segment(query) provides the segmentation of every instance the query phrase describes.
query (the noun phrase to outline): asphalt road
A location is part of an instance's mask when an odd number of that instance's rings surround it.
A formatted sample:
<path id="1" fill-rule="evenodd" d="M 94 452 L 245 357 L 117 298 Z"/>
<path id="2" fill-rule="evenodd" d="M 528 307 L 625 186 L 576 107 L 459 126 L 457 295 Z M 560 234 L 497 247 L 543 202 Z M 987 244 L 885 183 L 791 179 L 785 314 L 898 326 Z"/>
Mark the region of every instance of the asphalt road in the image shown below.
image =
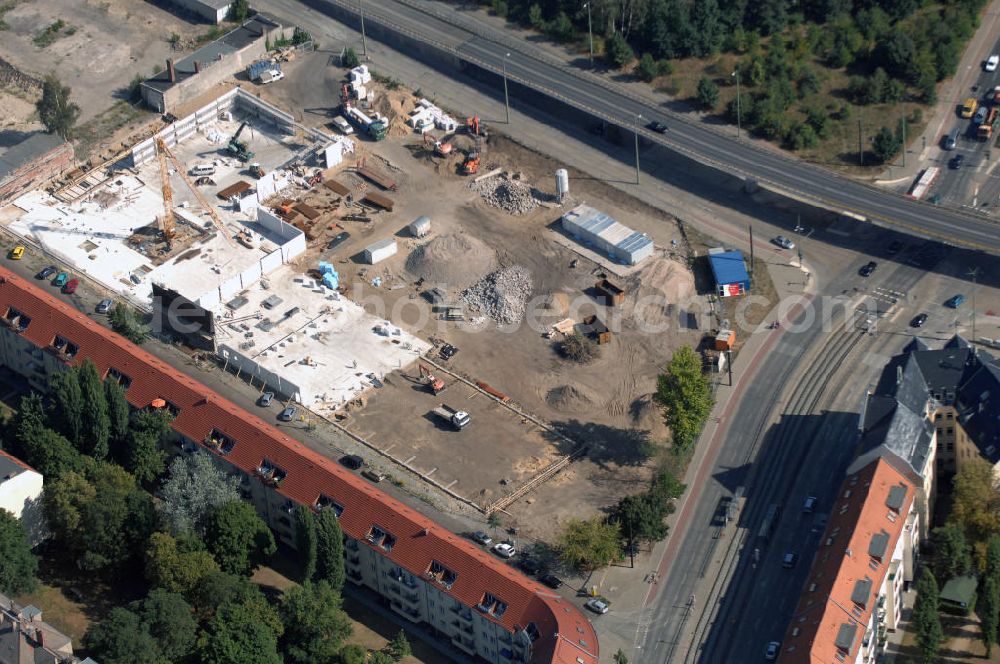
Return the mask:
<path id="1" fill-rule="evenodd" d="M 365 0 L 365 19 L 368 24 L 375 23 L 418 40 L 498 75 L 505 71 L 508 80 L 585 111 L 594 116 L 627 128 L 637 124 L 642 137 L 737 176 L 752 178 L 769 187 L 835 210 L 850 212 L 876 222 L 915 234 L 994 253 L 1000 253 L 1000 226 L 982 215 L 930 205 L 851 180 L 777 152 L 734 140 L 736 138 L 630 95 L 620 86 L 555 61 L 527 43 L 477 21 L 474 17 L 437 3 L 414 0 Z M 358 5 L 348 0 L 303 0 L 303 4 L 322 12 L 336 5 L 357 11 Z M 667 121 L 672 130 L 663 136 L 640 126 L 651 120 Z"/>

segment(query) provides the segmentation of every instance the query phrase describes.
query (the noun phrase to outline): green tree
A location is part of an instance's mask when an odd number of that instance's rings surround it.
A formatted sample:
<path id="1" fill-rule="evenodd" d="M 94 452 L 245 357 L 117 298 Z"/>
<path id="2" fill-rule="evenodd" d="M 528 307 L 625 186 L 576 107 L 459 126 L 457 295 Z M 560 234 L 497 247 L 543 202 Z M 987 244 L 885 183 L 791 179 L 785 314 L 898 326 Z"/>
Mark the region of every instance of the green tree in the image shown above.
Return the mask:
<path id="1" fill-rule="evenodd" d="M 328 581 L 337 592 L 341 592 L 345 579 L 345 572 L 343 534 L 338 520 L 332 509 L 321 509 L 316 517 L 317 557 L 315 579 Z"/>
<path id="2" fill-rule="evenodd" d="M 532 4 L 528 9 L 527 17 L 529 26 L 536 29 L 542 29 L 544 26 L 544 19 L 541 7 L 537 4 Z"/>
<path id="3" fill-rule="evenodd" d="M 105 399 L 109 419 L 110 431 L 109 436 L 113 455 L 117 458 L 122 458 L 123 454 L 119 448 L 125 444 L 128 432 L 130 419 L 130 408 L 123 389 L 118 383 L 111 379 L 106 379 L 104 383 Z"/>
<path id="4" fill-rule="evenodd" d="M 994 576 L 1000 581 L 1000 535 L 991 535 L 987 541 L 985 547 L 985 553 L 983 560 L 982 568 L 986 577 Z"/>
<path id="5" fill-rule="evenodd" d="M 338 664 L 365 664 L 368 660 L 368 654 L 366 649 L 362 646 L 355 644 L 350 644 L 341 649 L 338 660 Z"/>
<path id="6" fill-rule="evenodd" d="M 301 504 L 295 507 L 294 522 L 294 527 L 296 546 L 302 571 L 302 582 L 310 581 L 315 576 L 317 560 L 317 533 L 315 516 L 310 508 Z"/>
<path id="7" fill-rule="evenodd" d="M 193 616 L 191 607 L 180 594 L 170 592 L 160 589 L 153 589 L 144 600 L 132 603 L 130 608 L 140 616 L 147 630 L 156 642 L 163 659 L 169 662 L 182 661 L 192 652 L 195 644 L 198 625 Z"/>
<path id="8" fill-rule="evenodd" d="M 391 655 L 385 652 L 378 651 L 374 651 L 368 654 L 367 664 L 392 664 L 394 661 Z"/>
<path id="9" fill-rule="evenodd" d="M 207 515 L 204 526 L 204 542 L 223 571 L 248 576 L 277 549 L 272 533 L 250 505 L 241 501 L 226 502 Z"/>
<path id="10" fill-rule="evenodd" d="M 238 481 L 217 468 L 207 452 L 198 451 L 191 455 L 176 457 L 171 463 L 168 476 L 161 488 L 162 501 L 158 506 L 161 515 L 175 534 L 197 528 L 208 513 L 225 503 L 239 501 Z"/>
<path id="11" fill-rule="evenodd" d="M 640 59 L 635 70 L 636 75 L 642 80 L 646 82 L 650 82 L 659 75 L 659 65 L 650 53 L 645 53 Z"/>
<path id="12" fill-rule="evenodd" d="M 821 91 L 821 82 L 817 73 L 813 67 L 809 66 L 802 66 L 799 70 L 799 75 L 796 84 L 799 98 L 805 98 L 817 94 Z"/>
<path id="13" fill-rule="evenodd" d="M 703 109 L 711 111 L 715 109 L 719 99 L 719 86 L 710 78 L 703 75 L 697 84 L 696 97 L 698 103 Z"/>
<path id="14" fill-rule="evenodd" d="M 41 397 L 36 393 L 32 393 L 20 399 L 19 408 L 9 426 L 11 451 L 14 455 L 24 460 L 48 478 L 70 470 L 82 471 L 84 459 L 67 439 L 45 426 L 48 416 L 42 403 Z"/>
<path id="15" fill-rule="evenodd" d="M 496 536 L 497 527 L 498 528 L 502 526 L 502 520 L 497 512 L 491 512 L 487 518 L 487 525 L 492 531 L 495 538 Z"/>
<path id="16" fill-rule="evenodd" d="M 205 621 L 212 617 L 223 604 L 231 603 L 244 604 L 253 603 L 256 597 L 261 595 L 260 589 L 246 578 L 220 571 L 211 571 L 203 576 L 198 583 L 185 593 L 185 597 L 195 608 L 200 620 Z"/>
<path id="17" fill-rule="evenodd" d="M 353 68 L 360 65 L 360 59 L 354 49 L 349 47 L 345 49 L 342 58 L 342 63 L 345 68 Z"/>
<path id="18" fill-rule="evenodd" d="M 15 595 L 34 591 L 36 587 L 37 559 L 32 552 L 27 532 L 21 521 L 11 513 L 0 507 L 0 591 L 8 595 Z"/>
<path id="19" fill-rule="evenodd" d="M 997 641 L 997 633 L 1000 626 L 1000 579 L 995 576 L 987 576 L 983 582 L 983 587 L 978 596 L 978 605 L 976 610 L 981 622 L 980 629 L 980 635 L 986 651 L 986 659 L 990 658 L 993 646 Z"/>
<path id="20" fill-rule="evenodd" d="M 628 658 L 624 652 L 619 648 L 613 656 L 613 664 L 628 664 L 629 662 Z"/>
<path id="21" fill-rule="evenodd" d="M 560 11 L 548 26 L 547 32 L 558 41 L 565 43 L 573 40 L 574 34 L 573 24 L 565 12 Z"/>
<path id="22" fill-rule="evenodd" d="M 882 163 L 888 163 L 900 150 L 902 146 L 901 138 L 888 127 L 882 127 L 873 139 L 872 150 L 876 158 Z"/>
<path id="23" fill-rule="evenodd" d="M 153 529 L 155 517 L 151 496 L 137 486 L 134 477 L 118 466 L 107 462 L 91 462 L 82 473 L 69 471 L 59 476 L 57 481 L 47 483 L 42 500 L 49 525 L 56 537 L 67 550 L 76 556 L 78 566 L 87 571 L 117 571 L 140 552 Z"/>
<path id="24" fill-rule="evenodd" d="M 412 654 L 412 650 L 404 630 L 399 630 L 395 637 L 387 645 L 388 654 L 397 662 Z"/>
<path id="25" fill-rule="evenodd" d="M 40 120 L 50 134 L 57 134 L 65 140 L 71 139 L 72 130 L 80 114 L 80 109 L 76 104 L 70 101 L 71 89 L 67 86 L 62 85 L 55 74 L 48 74 L 44 80 L 42 92 L 42 96 L 36 104 L 36 107 Z"/>
<path id="26" fill-rule="evenodd" d="M 350 620 L 341 608 L 341 599 L 337 591 L 324 579 L 314 584 L 308 581 L 301 586 L 292 587 L 283 595 L 281 603 L 281 614 L 284 625 L 284 633 L 280 641 L 280 649 L 286 662 L 293 664 L 308 664 L 331 661 L 340 649 L 344 640 L 350 636 L 352 629 Z"/>
<path id="27" fill-rule="evenodd" d="M 75 370 L 78 374 L 78 380 L 82 401 L 87 406 L 82 409 L 81 417 L 83 442 L 83 452 L 97 459 L 107 458 L 109 450 L 110 421 L 104 387 L 95 365 L 89 360 L 87 360 Z"/>
<path id="28" fill-rule="evenodd" d="M 104 619 L 89 628 L 84 637 L 84 645 L 104 664 L 135 664 L 139 662 L 157 661 L 160 654 L 158 645 L 141 617 L 131 610 L 115 606 Z"/>
<path id="29" fill-rule="evenodd" d="M 603 567 L 619 556 L 621 549 L 621 535 L 618 524 L 609 523 L 599 516 L 586 520 L 572 519 L 568 522 L 564 531 L 558 539 L 557 548 L 561 562 L 568 567 L 585 571 L 589 571 Z"/>
<path id="30" fill-rule="evenodd" d="M 127 438 L 128 442 L 127 456 L 124 462 L 125 467 L 136 476 L 139 481 L 145 483 L 151 482 L 164 473 L 166 455 L 161 446 L 169 429 L 170 415 L 165 409 L 153 411 L 146 410 L 137 412 L 133 419 Z"/>
<path id="31" fill-rule="evenodd" d="M 208 575 L 220 571 L 217 564 L 209 552 L 199 547 L 200 541 L 191 535 L 184 537 L 180 543 L 167 533 L 157 532 L 150 536 L 145 558 L 145 577 L 155 587 L 162 588 L 170 592 L 189 593 Z"/>
<path id="32" fill-rule="evenodd" d="M 83 434 L 84 424 L 83 420 L 84 402 L 77 371 L 71 368 L 65 371 L 59 372 L 51 377 L 49 383 L 50 396 L 52 401 L 52 421 L 56 424 L 56 428 L 80 451 L 86 454 L 90 451 L 84 446 Z"/>
<path id="33" fill-rule="evenodd" d="M 991 467 L 985 460 L 977 457 L 964 462 L 953 480 L 953 497 L 952 520 L 963 528 L 968 540 L 975 543 L 988 541 L 991 536 L 1000 534 L 1000 491 Z"/>
<path id="34" fill-rule="evenodd" d="M 227 20 L 234 22 L 243 22 L 250 16 L 250 8 L 248 0 L 233 0 L 230 6 L 227 16 Z"/>
<path id="35" fill-rule="evenodd" d="M 675 351 L 664 372 L 658 378 L 657 390 L 653 398 L 664 411 L 666 424 L 672 431 L 674 446 L 681 450 L 692 447 L 711 411 L 713 403 L 709 382 L 703 374 L 701 359 L 691 347 L 684 346 Z"/>
<path id="36" fill-rule="evenodd" d="M 932 664 L 938 660 L 938 653 L 944 637 L 939 614 L 939 595 L 938 586 L 931 570 L 925 569 L 916 585 L 917 596 L 911 617 L 911 621 L 920 653 L 920 661 L 924 664 Z"/>
<path id="37" fill-rule="evenodd" d="M 140 345 L 147 339 L 147 333 L 143 325 L 140 323 L 132 309 L 123 303 L 117 302 L 109 314 L 109 319 L 112 328 L 115 332 L 134 344 Z"/>
<path id="38" fill-rule="evenodd" d="M 665 471 L 658 475 L 648 490 L 642 493 L 623 497 L 612 510 L 612 517 L 619 525 L 621 535 L 629 539 L 629 543 L 640 541 L 656 541 L 662 539 L 667 535 L 668 529 L 663 520 L 673 512 L 673 500 L 680 497 L 686 489 L 685 485 L 677 480 L 672 473 Z"/>
<path id="39" fill-rule="evenodd" d="M 631 47 L 622 35 L 615 31 L 605 42 L 605 55 L 611 65 L 619 69 L 623 68 L 634 60 L 634 53 Z"/>
<path id="40" fill-rule="evenodd" d="M 947 580 L 968 573 L 972 567 L 972 561 L 968 544 L 961 526 L 951 523 L 934 529 L 931 534 L 931 542 L 935 553 L 933 570 L 936 578 Z"/>
<path id="41" fill-rule="evenodd" d="M 198 661 L 204 664 L 243 664 L 247 662 L 254 662 L 258 664 L 282 664 L 282 659 L 277 650 L 277 635 L 268 625 L 260 622 L 254 611 L 245 604 L 228 603 L 221 606 L 208 622 L 199 638 L 196 651 Z"/>

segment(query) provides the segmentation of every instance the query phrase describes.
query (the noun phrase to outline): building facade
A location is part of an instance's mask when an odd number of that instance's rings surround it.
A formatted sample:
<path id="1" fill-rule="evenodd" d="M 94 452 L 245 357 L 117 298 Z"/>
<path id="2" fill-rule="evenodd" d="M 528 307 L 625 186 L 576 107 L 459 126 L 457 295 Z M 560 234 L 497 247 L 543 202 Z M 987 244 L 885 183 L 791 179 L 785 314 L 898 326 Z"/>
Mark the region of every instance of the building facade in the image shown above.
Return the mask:
<path id="1" fill-rule="evenodd" d="M 91 320 L 88 316 L 0 266 L 0 359 L 35 387 L 45 389 L 48 375 L 89 359 L 103 378 L 120 382 L 132 407 L 147 408 L 162 401 L 174 414 L 172 423 L 180 453 L 206 453 L 240 481 L 241 492 L 284 543 L 294 546 L 292 512 L 297 504 L 335 511 L 346 538 L 348 578 L 358 586 L 367 588 L 406 620 L 429 625 L 444 640 L 467 653 L 471 661 L 514 663 L 598 664 L 599 647 L 593 627 L 576 605 L 511 568 L 495 557 L 386 494 L 325 456 L 318 454 L 194 380 Z"/>
<path id="2" fill-rule="evenodd" d="M 39 544 L 45 537 L 47 532 L 41 503 L 43 487 L 43 476 L 22 461 L 0 450 L 0 508 L 11 513 L 21 521 L 27 532 L 32 546 Z"/>
<path id="3" fill-rule="evenodd" d="M 43 187 L 48 181 L 72 169 L 74 164 L 74 152 L 72 144 L 55 135 L 39 132 L 5 150 L 0 150 L 0 205 L 8 202 L 30 190 Z"/>

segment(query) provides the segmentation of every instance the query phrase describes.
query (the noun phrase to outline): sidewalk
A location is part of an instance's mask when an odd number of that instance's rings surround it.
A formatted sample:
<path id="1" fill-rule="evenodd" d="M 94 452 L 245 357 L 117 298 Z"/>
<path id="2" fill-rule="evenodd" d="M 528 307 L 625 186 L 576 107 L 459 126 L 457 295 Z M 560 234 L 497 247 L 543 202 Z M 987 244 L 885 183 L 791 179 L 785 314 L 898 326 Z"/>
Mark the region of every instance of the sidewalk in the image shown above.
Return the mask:
<path id="1" fill-rule="evenodd" d="M 660 589 L 671 570 L 703 489 L 707 482 L 729 429 L 731 414 L 739 403 L 740 386 L 753 378 L 757 369 L 780 339 L 783 329 L 772 330 L 765 327 L 750 334 L 733 363 L 734 386 L 727 386 L 724 380 L 717 389 L 715 406 L 701 435 L 693 458 L 684 477 L 688 490 L 677 503 L 677 511 L 667 520 L 671 530 L 666 540 L 657 543 L 650 554 L 637 556 L 635 569 L 620 565 L 609 567 L 590 579 L 589 586 L 597 586 L 599 592 L 612 601 L 612 612 L 595 622 L 601 644 L 602 660 L 608 659 L 620 648 L 632 659 L 643 638 L 640 634 L 648 607 L 655 603 Z M 769 264 L 768 268 L 778 294 L 778 302 L 795 297 L 803 298 L 803 304 L 813 300 L 818 290 L 817 279 L 809 279 L 804 288 L 804 270 L 797 266 L 782 264 Z M 766 321 L 776 320 L 778 306 L 770 312 Z M 787 317 L 794 317 L 801 304 L 791 308 Z M 617 616 L 615 620 L 606 619 L 612 615 Z M 680 561 L 685 565 L 694 561 Z"/>

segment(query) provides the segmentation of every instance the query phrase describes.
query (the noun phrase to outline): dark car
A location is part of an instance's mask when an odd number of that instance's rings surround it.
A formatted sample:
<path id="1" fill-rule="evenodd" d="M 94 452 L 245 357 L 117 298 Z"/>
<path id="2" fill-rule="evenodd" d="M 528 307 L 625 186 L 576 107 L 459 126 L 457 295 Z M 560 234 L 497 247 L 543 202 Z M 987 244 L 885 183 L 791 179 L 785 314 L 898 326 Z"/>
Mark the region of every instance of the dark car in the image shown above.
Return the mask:
<path id="1" fill-rule="evenodd" d="M 860 276 L 864 277 L 868 277 L 872 275 L 877 267 L 877 263 L 874 261 L 870 261 L 859 270 Z"/>
<path id="2" fill-rule="evenodd" d="M 952 169 L 960 169 L 964 162 L 964 155 L 958 154 L 949 161 L 949 167 Z"/>
<path id="3" fill-rule="evenodd" d="M 667 125 L 657 121 L 652 121 L 646 127 L 655 132 L 662 134 L 667 133 L 668 129 Z"/>
<path id="4" fill-rule="evenodd" d="M 353 470 L 357 470 L 365 465 L 364 459 L 357 455 L 345 455 L 338 460 L 344 466 Z"/>
<path id="5" fill-rule="evenodd" d="M 338 234 L 328 243 L 327 247 L 328 251 L 334 249 L 342 244 L 347 241 L 350 237 L 350 233 L 345 231 Z"/>
<path id="6" fill-rule="evenodd" d="M 903 249 L 905 245 L 902 241 L 897 240 L 891 242 L 886 249 L 886 253 L 889 255 L 894 255 L 898 253 Z"/>
<path id="7" fill-rule="evenodd" d="M 297 412 L 297 407 L 287 407 L 281 411 L 278 416 L 279 421 L 288 422 L 292 421 L 295 416 Z"/>
<path id="8" fill-rule="evenodd" d="M 965 296 L 962 294 L 957 294 L 945 301 L 944 305 L 949 308 L 956 309 L 965 301 Z"/>
<path id="9" fill-rule="evenodd" d="M 57 272 L 57 266 L 48 266 L 38 272 L 35 276 L 36 279 L 43 280 L 48 278 Z"/>
<path id="10" fill-rule="evenodd" d="M 563 583 L 560 579 L 550 572 L 549 572 L 539 576 L 539 581 L 550 588 L 557 589 L 561 587 Z"/>
<path id="11" fill-rule="evenodd" d="M 75 279 L 72 279 L 63 286 L 63 293 L 68 294 L 74 294 L 79 285 L 79 280 Z"/>
<path id="12" fill-rule="evenodd" d="M 532 558 L 524 558 L 518 563 L 518 567 L 527 574 L 536 574 L 541 568 L 541 564 L 536 560 Z"/>
<path id="13" fill-rule="evenodd" d="M 910 322 L 910 326 L 914 328 L 918 328 L 922 327 L 928 318 L 928 314 L 922 313 L 914 317 Z"/>

